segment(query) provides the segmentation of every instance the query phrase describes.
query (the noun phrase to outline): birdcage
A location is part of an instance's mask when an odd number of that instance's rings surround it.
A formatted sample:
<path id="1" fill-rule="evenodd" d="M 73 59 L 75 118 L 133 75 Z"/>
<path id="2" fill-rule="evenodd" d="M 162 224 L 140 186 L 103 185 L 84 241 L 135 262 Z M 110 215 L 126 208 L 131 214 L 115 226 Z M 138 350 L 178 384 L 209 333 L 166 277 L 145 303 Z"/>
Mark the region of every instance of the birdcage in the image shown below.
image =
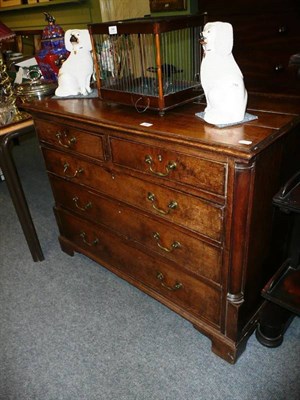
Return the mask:
<path id="1" fill-rule="evenodd" d="M 161 115 L 169 109 L 197 98 L 203 93 L 201 86 L 200 79 L 201 47 L 199 43 L 199 36 L 203 26 L 204 18 L 203 14 L 195 16 L 190 16 L 155 18 L 145 18 L 94 24 L 88 25 L 92 41 L 98 91 L 99 97 L 105 101 L 133 105 L 140 112 L 150 109 L 158 110 Z"/>

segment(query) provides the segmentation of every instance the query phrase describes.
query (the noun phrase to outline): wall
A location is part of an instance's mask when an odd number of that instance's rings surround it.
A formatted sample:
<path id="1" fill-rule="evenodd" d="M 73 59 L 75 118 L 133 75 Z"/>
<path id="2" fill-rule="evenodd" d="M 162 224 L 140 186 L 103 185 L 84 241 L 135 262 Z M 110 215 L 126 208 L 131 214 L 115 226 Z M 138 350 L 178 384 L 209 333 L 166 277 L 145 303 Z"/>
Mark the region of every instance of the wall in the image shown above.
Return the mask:
<path id="1" fill-rule="evenodd" d="M 185 15 L 194 14 L 198 12 L 198 5 L 199 7 L 198 1 L 202 1 L 200 0 L 187 0 L 187 10 L 183 11 L 181 11 L 159 12 L 151 14 L 154 16 L 160 16 L 158 17 L 164 16 L 168 16 Z M 212 1 L 214 0 L 209 0 Z"/>
<path id="2" fill-rule="evenodd" d="M 134 2 L 134 7 L 132 6 L 134 1 L 130 0 L 100 0 L 100 7 L 102 19 L 103 22 L 117 20 L 143 17 L 150 14 L 150 8 L 148 0 L 139 0 Z"/>
<path id="3" fill-rule="evenodd" d="M 44 17 L 43 12 L 46 11 L 53 15 L 56 19 L 56 23 L 62 26 L 64 30 L 72 28 L 79 28 L 84 29 L 90 23 L 94 23 L 111 20 L 141 17 L 150 14 L 149 0 L 78 0 L 67 4 L 63 4 L 63 0 L 54 0 L 50 2 L 38 3 L 37 8 L 30 5 L 25 5 L 17 7 L 11 10 L 0 9 L 0 19 L 12 29 L 14 30 L 43 29 L 46 24 Z M 198 8 L 197 0 L 188 0 L 188 9 L 184 12 L 176 12 L 170 13 L 167 12 L 152 14 L 156 16 L 165 16 L 183 14 L 196 13 Z M 55 1 L 59 2 L 61 4 L 55 4 Z"/>
<path id="4" fill-rule="evenodd" d="M 46 24 L 43 12 L 46 11 L 53 15 L 56 19 L 56 23 L 60 25 L 65 29 L 76 28 L 85 29 L 88 23 L 101 22 L 101 15 L 99 3 L 99 0 L 82 0 L 81 2 L 64 4 L 54 4 L 55 0 L 50 6 L 47 2 L 45 6 L 41 2 L 38 7 L 25 6 L 20 6 L 20 8 L 9 11 L 4 11 L 1 9 L 0 17 L 1 21 L 14 30 L 39 29 L 43 29 Z"/>

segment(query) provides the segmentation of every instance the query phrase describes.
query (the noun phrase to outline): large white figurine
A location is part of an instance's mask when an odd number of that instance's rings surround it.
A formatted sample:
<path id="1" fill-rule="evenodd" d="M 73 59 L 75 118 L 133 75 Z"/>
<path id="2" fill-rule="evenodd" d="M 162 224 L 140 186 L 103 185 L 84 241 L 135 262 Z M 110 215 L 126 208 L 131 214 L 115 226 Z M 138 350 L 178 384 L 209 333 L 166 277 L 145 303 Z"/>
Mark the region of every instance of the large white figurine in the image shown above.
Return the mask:
<path id="1" fill-rule="evenodd" d="M 247 102 L 247 92 L 244 85 L 243 75 L 232 54 L 233 42 L 233 29 L 231 24 L 224 22 L 213 22 L 205 24 L 200 41 L 204 50 L 204 54 L 201 66 L 201 83 L 205 94 L 207 105 L 204 111 L 203 119 L 207 122 L 215 125 L 222 124 L 230 124 L 240 122 L 244 119 Z"/>
<path id="2" fill-rule="evenodd" d="M 65 47 L 70 53 L 69 57 L 63 63 L 59 71 L 58 78 L 58 86 L 55 92 L 55 96 L 63 97 L 73 95 L 88 95 L 92 91 L 90 87 L 90 80 L 93 73 L 93 61 L 91 52 L 92 46 L 88 29 L 73 29 L 65 31 Z"/>

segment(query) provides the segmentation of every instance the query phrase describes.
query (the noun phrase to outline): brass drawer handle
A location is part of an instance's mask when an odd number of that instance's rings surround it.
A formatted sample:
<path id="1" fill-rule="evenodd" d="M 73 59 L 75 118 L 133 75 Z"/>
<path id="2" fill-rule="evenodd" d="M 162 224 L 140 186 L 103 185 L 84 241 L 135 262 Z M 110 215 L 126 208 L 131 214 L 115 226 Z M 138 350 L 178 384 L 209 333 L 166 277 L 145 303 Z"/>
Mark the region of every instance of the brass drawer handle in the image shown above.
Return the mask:
<path id="1" fill-rule="evenodd" d="M 91 247 L 94 246 L 95 246 L 99 243 L 99 239 L 97 238 L 92 242 L 88 242 L 86 239 L 86 234 L 87 233 L 83 232 L 81 234 L 80 232 L 80 237 L 81 237 L 83 242 L 87 245 Z"/>
<path id="2" fill-rule="evenodd" d="M 279 73 L 280 72 L 284 71 L 284 66 L 281 64 L 276 64 L 274 67 L 274 71 Z"/>
<path id="3" fill-rule="evenodd" d="M 149 192 L 147 196 L 147 199 L 153 203 L 152 206 L 156 211 L 163 215 L 167 215 L 168 214 L 173 210 L 177 208 L 178 204 L 176 201 L 172 200 L 168 205 L 168 210 L 166 211 L 161 209 L 157 207 L 154 203 L 156 200 L 156 198 L 154 194 L 150 192 Z"/>
<path id="4" fill-rule="evenodd" d="M 281 26 L 279 26 L 278 31 L 279 34 L 284 34 L 288 32 L 288 30 L 287 26 L 283 25 Z"/>
<path id="5" fill-rule="evenodd" d="M 163 246 L 159 243 L 160 239 L 160 234 L 158 232 L 154 232 L 153 235 L 154 239 L 157 241 L 157 245 L 158 247 L 166 252 L 170 253 L 176 249 L 181 247 L 181 246 L 180 242 L 176 241 L 173 242 L 170 249 Z"/>
<path id="6" fill-rule="evenodd" d="M 80 209 L 78 210 L 86 211 L 91 208 L 92 208 L 92 203 L 90 201 L 85 205 L 83 207 L 78 204 L 79 199 L 76 195 L 72 200 L 74 201 L 76 208 Z"/>
<path id="7" fill-rule="evenodd" d="M 77 139 L 74 137 L 73 137 L 70 139 L 67 138 L 67 134 L 66 132 L 62 132 L 58 131 L 56 134 L 56 138 L 57 138 L 59 143 L 62 147 L 69 148 L 77 142 Z M 63 143 L 62 138 L 64 139 L 65 143 Z"/>
<path id="8" fill-rule="evenodd" d="M 155 171 L 152 166 L 153 164 L 153 160 L 151 156 L 150 155 L 146 155 L 145 158 L 145 163 L 149 164 L 149 169 L 151 173 L 157 176 L 164 177 L 168 176 L 172 170 L 175 170 L 177 165 L 176 162 L 172 161 L 169 161 L 166 167 L 166 172 L 164 173 Z M 158 156 L 159 158 L 161 157 L 159 156 Z"/>
<path id="9" fill-rule="evenodd" d="M 160 280 L 161 286 L 162 286 L 168 290 L 171 291 L 176 291 L 182 288 L 183 286 L 184 285 L 180 282 L 176 282 L 174 286 L 173 287 L 169 286 L 168 285 L 164 283 L 164 275 L 160 272 L 158 272 L 156 277 L 157 277 L 158 280 Z"/>
<path id="10" fill-rule="evenodd" d="M 66 162 L 65 162 L 63 166 L 64 168 L 63 172 L 64 174 L 67 178 L 74 178 L 78 176 L 78 175 L 84 171 L 83 168 L 81 168 L 77 169 L 73 175 L 67 175 L 66 173 L 70 165 Z"/>

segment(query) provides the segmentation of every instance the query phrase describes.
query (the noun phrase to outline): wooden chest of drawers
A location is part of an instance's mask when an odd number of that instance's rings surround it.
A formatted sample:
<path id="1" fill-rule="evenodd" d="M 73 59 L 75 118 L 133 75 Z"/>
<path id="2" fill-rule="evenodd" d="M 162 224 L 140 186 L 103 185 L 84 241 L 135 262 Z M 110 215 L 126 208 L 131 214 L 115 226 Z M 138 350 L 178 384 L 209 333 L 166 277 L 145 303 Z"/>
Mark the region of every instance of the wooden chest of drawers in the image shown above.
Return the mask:
<path id="1" fill-rule="evenodd" d="M 263 304 L 259 291 L 274 271 L 270 244 L 272 224 L 272 197 L 285 179 L 300 167 L 300 147 L 299 120 L 296 116 L 299 102 L 294 99 L 289 102 L 250 96 L 249 105 L 259 119 L 250 123 L 221 130 L 206 124 L 195 116 L 195 112 L 203 110 L 204 104 L 192 104 L 181 107 L 161 117 L 154 113 L 140 114 L 130 107 L 104 105 L 98 99 L 46 100 L 33 102 L 24 106 L 33 116 L 55 199 L 55 211 L 60 233 L 59 239 L 62 249 L 70 255 L 79 252 L 89 257 L 147 293 L 187 319 L 199 330 L 211 339 L 213 351 L 233 364 L 244 348 L 248 337 L 256 326 L 259 311 Z"/>
<path id="2" fill-rule="evenodd" d="M 212 21 L 226 21 L 232 24 L 234 31 L 234 43 L 233 54 L 244 76 L 246 88 L 251 91 L 300 95 L 300 64 L 293 61 L 293 55 L 299 54 L 300 28 L 299 20 L 300 16 L 300 2 L 296 0 L 233 0 L 224 6 L 224 0 L 199 0 L 199 11 L 208 13 L 207 20 Z"/>

